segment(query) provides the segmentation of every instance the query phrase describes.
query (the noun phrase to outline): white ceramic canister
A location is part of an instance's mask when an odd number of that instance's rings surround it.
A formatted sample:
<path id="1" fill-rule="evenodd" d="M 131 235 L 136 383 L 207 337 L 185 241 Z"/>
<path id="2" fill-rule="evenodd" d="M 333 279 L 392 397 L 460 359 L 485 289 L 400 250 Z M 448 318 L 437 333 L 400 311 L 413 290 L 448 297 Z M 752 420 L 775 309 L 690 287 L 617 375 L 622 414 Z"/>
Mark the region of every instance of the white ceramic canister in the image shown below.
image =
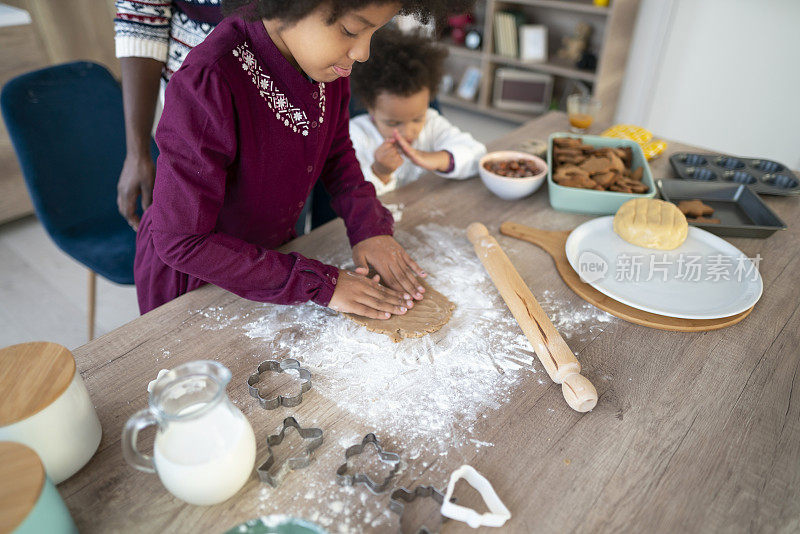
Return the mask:
<path id="1" fill-rule="evenodd" d="M 68 349 L 55 343 L 36 342 L 16 345 L 0 350 L 0 440 L 20 442 L 32 448 L 42 460 L 48 476 L 57 484 L 70 477 L 88 462 L 96 451 L 101 439 L 101 426 L 87 390 L 80 375 L 77 371 L 74 357 Z"/>
<path id="2" fill-rule="evenodd" d="M 239 491 L 251 475 L 254 467 L 256 447 L 254 433 L 250 424 L 238 408 L 231 403 L 225 390 L 232 376 L 226 367 L 214 361 L 192 361 L 160 375 L 149 390 L 149 407 L 140 411 L 129 419 L 123 431 L 122 440 L 123 453 L 128 463 L 138 470 L 157 473 L 163 485 L 175 496 L 191 504 L 210 505 L 225 501 Z M 154 456 L 143 455 L 136 447 L 139 430 L 151 425 L 158 426 L 154 444 Z"/>

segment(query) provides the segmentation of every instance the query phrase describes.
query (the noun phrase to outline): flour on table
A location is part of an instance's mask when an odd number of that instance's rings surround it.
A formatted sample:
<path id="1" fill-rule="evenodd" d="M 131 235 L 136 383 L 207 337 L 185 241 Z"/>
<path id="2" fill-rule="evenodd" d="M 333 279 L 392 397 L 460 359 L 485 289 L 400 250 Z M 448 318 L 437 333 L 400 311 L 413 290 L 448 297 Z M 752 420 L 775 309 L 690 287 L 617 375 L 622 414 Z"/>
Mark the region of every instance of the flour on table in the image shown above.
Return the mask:
<path id="1" fill-rule="evenodd" d="M 404 207 L 405 209 L 405 204 L 401 203 L 396 204 L 384 204 L 384 207 L 390 211 L 395 223 L 400 222 L 402 218 L 403 212 Z"/>
<path id="2" fill-rule="evenodd" d="M 613 322 L 619 322 L 617 318 L 607 312 L 603 311 L 575 296 L 571 299 L 557 298 L 552 290 L 545 290 L 537 299 L 553 324 L 562 336 L 567 340 L 586 341 L 595 337 Z M 577 346 L 572 348 L 577 351 Z"/>
<path id="3" fill-rule="evenodd" d="M 405 232 L 397 231 L 397 239 L 429 274 L 430 283 L 457 305 L 450 321 L 439 332 L 394 343 L 383 334 L 371 333 L 343 316 L 311 303 L 296 306 L 256 305 L 243 314 L 238 306 L 230 316 L 220 306 L 203 313 L 212 323 L 208 328 L 241 328 L 254 341 L 253 364 L 265 359 L 296 358 L 313 373 L 313 391 L 327 398 L 376 433 L 386 449 L 401 454 L 410 478 L 443 487 L 450 473 L 439 459 L 454 456 L 467 462 L 476 454 L 501 454 L 479 429 L 494 411 L 522 392 L 520 381 L 529 376 L 547 388 L 551 383 L 532 349 L 489 278 L 462 229 L 428 223 Z M 342 462 L 344 450 L 364 437 L 349 430 L 324 429 L 326 442 L 337 445 L 317 451 L 313 466 L 291 475 L 304 477 L 302 489 L 285 509 L 273 510 L 270 495 L 283 489 L 261 488 L 257 516 L 278 512 L 301 516 L 334 532 L 361 532 L 369 528 L 380 530 L 396 529 L 397 517 L 388 510 L 385 498 L 376 497 L 362 487 L 340 487 L 332 473 Z M 565 299 L 548 290 L 536 297 L 557 328 L 570 343 L 589 340 L 616 319 L 575 297 Z M 331 256 L 315 258 L 332 265 L 353 266 L 349 250 L 344 248 Z M 318 424 L 313 419 L 303 424 Z"/>
<path id="4" fill-rule="evenodd" d="M 216 324 L 212 325 L 201 325 L 202 330 L 219 330 L 228 327 L 235 321 L 239 319 L 239 315 L 229 316 L 224 313 L 224 308 L 220 306 L 213 306 L 197 311 L 204 317 L 216 320 Z"/>
<path id="5" fill-rule="evenodd" d="M 244 325 L 247 336 L 263 341 L 263 358 L 296 358 L 313 373 L 315 390 L 373 429 L 379 436 L 383 433 L 406 438 L 410 447 L 403 451 L 406 457 L 423 452 L 443 455 L 454 446 L 480 448 L 472 439 L 485 443 L 480 436 L 474 436 L 474 423 L 481 417 L 509 401 L 523 376 L 544 372 L 530 345 L 489 278 L 462 229 L 426 223 L 408 232 L 398 231 L 397 238 L 429 275 L 430 283 L 457 305 L 452 318 L 442 330 L 421 338 L 394 343 L 383 335 L 369 332 L 329 310 L 312 304 L 289 306 L 264 305 L 261 317 Z M 587 311 L 571 318 L 563 309 L 556 311 L 546 298 L 543 305 L 548 313 L 556 313 L 556 326 L 560 329 L 590 329 L 598 319 Z M 316 258 L 326 263 L 345 266 L 351 262 L 349 250 L 344 249 L 330 257 Z M 564 308 L 574 308 L 574 302 Z"/>

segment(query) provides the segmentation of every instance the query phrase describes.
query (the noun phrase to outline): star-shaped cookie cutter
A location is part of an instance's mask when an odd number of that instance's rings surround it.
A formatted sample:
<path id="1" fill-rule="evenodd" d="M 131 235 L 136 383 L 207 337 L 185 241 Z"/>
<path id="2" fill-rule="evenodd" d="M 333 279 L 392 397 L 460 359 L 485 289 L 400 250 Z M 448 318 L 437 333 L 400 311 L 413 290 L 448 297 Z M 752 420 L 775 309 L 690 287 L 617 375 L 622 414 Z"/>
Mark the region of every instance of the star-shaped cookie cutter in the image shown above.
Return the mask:
<path id="1" fill-rule="evenodd" d="M 289 407 L 293 407 L 298 405 L 302 402 L 303 394 L 312 388 L 311 373 L 306 369 L 301 367 L 299 361 L 289 358 L 281 361 L 273 360 L 268 360 L 261 363 L 257 368 L 257 372 L 251 375 L 247 381 L 250 395 L 258 400 L 262 408 L 269 410 L 278 408 L 280 406 Z M 272 398 L 266 398 L 261 395 L 257 384 L 260 382 L 262 374 L 268 372 L 282 373 L 288 370 L 296 370 L 299 378 L 301 382 L 300 387 L 300 391 L 297 395 L 289 396 L 278 395 Z"/>
<path id="2" fill-rule="evenodd" d="M 413 492 L 408 491 L 405 487 L 401 487 L 393 491 L 390 496 L 389 507 L 402 521 L 402 518 L 405 506 L 404 502 L 409 503 L 419 498 L 432 498 L 440 507 L 443 503 L 445 495 L 432 486 L 424 486 L 420 485 L 415 488 Z M 433 534 L 425 525 L 416 530 L 416 534 Z M 447 517 L 441 516 L 441 523 L 447 521 Z"/>
<path id="3" fill-rule="evenodd" d="M 383 493 L 388 488 L 401 466 L 401 459 L 398 454 L 384 451 L 374 433 L 369 433 L 363 439 L 361 443 L 348 447 L 345 452 L 345 463 L 340 466 L 336 472 L 338 483 L 343 486 L 353 486 L 360 483 L 365 485 L 375 494 Z M 360 455 L 368 444 L 374 445 L 381 461 L 388 464 L 394 464 L 393 469 L 382 482 L 378 483 L 372 480 L 367 474 L 363 473 L 347 474 L 350 459 L 354 456 Z"/>
<path id="4" fill-rule="evenodd" d="M 313 459 L 311 453 L 323 443 L 323 431 L 318 428 L 302 428 L 294 417 L 286 417 L 283 422 L 281 430 L 278 434 L 268 436 L 267 440 L 268 450 L 268 457 L 257 469 L 259 479 L 273 487 L 278 487 L 284 476 L 290 471 L 307 467 Z M 301 456 L 287 458 L 275 475 L 269 474 L 275 463 L 272 447 L 281 444 L 289 427 L 294 427 L 304 442 L 308 441 L 304 448 Z"/>

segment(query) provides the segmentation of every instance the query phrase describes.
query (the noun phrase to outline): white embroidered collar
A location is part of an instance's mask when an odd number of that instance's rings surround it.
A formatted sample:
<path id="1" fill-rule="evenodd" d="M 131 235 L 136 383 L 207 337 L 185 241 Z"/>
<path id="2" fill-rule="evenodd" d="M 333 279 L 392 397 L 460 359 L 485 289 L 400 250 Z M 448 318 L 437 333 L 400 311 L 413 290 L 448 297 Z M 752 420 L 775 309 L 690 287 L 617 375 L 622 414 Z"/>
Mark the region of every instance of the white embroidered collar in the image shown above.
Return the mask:
<path id="1" fill-rule="evenodd" d="M 260 94 L 266 101 L 271 111 L 275 113 L 276 118 L 296 133 L 307 136 L 311 127 L 318 127 L 316 123 L 309 120 L 304 110 L 292 104 L 283 92 L 278 90 L 272 78 L 263 71 L 247 43 L 243 43 L 235 48 L 232 53 L 239 61 L 242 67 L 250 76 L 251 80 L 258 89 Z M 326 104 L 325 89 L 325 83 L 319 83 L 319 116 L 318 121 L 319 125 L 323 124 Z"/>

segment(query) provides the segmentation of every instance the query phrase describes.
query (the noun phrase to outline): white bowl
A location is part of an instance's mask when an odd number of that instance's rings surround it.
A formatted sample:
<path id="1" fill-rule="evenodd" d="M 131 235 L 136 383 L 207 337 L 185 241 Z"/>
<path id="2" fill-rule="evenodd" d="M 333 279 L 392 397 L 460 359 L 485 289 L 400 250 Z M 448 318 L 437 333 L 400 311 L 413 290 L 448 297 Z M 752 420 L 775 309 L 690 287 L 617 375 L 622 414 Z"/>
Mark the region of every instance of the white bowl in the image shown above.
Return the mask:
<path id="1" fill-rule="evenodd" d="M 492 193 L 505 200 L 515 200 L 528 196 L 537 190 L 545 181 L 547 174 L 547 164 L 543 159 L 523 152 L 513 151 L 497 151 L 486 154 L 479 162 L 479 175 L 483 183 Z M 533 176 L 520 178 L 506 177 L 491 172 L 484 168 L 484 162 L 498 160 L 514 160 L 523 159 L 533 161 L 541 171 Z"/>

